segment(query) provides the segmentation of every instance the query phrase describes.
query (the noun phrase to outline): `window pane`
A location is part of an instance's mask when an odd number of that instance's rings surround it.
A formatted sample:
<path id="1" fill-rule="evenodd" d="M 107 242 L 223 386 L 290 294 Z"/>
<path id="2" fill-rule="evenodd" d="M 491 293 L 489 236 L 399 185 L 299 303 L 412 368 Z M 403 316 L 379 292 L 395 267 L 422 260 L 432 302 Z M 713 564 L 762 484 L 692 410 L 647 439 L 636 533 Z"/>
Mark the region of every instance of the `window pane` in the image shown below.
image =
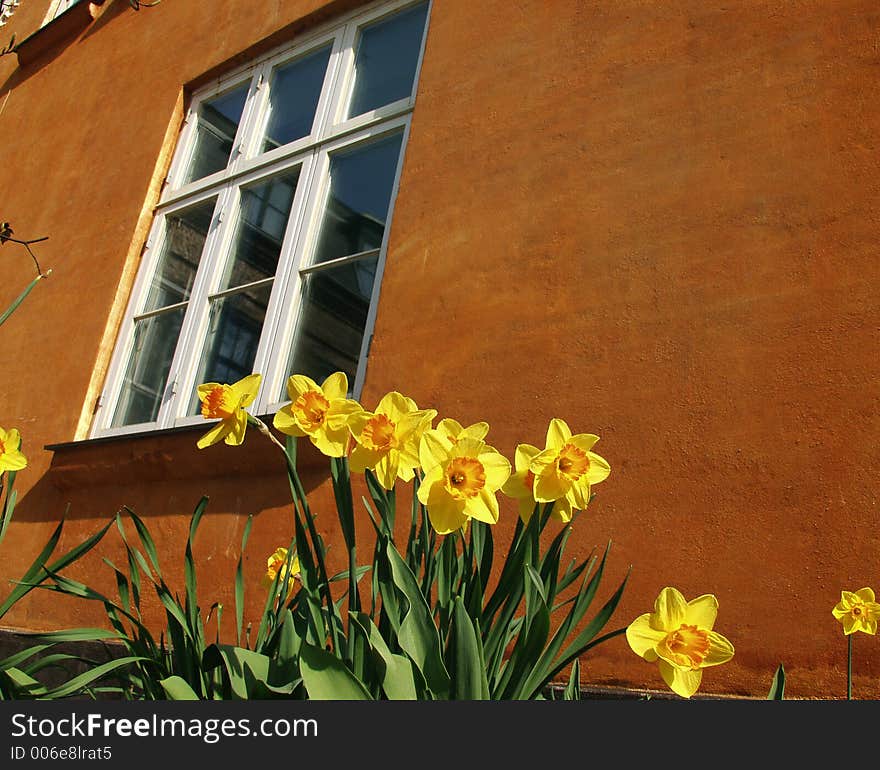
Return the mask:
<path id="1" fill-rule="evenodd" d="M 427 12 L 427 3 L 422 3 L 375 24 L 364 28 L 361 32 L 355 62 L 355 83 L 347 117 L 353 117 L 411 95 Z"/>
<path id="2" fill-rule="evenodd" d="M 299 175 L 298 167 L 286 173 L 250 187 L 242 189 L 240 199 L 240 211 L 230 256 L 220 290 L 247 284 L 274 276 L 277 266 L 283 239 Z"/>
<path id="3" fill-rule="evenodd" d="M 190 295 L 195 275 L 210 226 L 216 198 L 212 199 L 167 216 L 165 220 L 165 232 L 157 267 L 145 305 L 144 312 L 185 301 Z"/>
<path id="4" fill-rule="evenodd" d="M 212 300 L 208 332 L 200 359 L 200 366 L 195 386 L 205 382 L 232 383 L 251 373 L 272 287 L 272 281 L 257 287 L 250 287 L 240 292 Z M 189 414 L 197 414 L 200 406 L 194 387 L 190 400 Z"/>
<path id="5" fill-rule="evenodd" d="M 330 166 L 330 188 L 315 255 L 315 262 L 320 262 L 381 247 L 399 157 L 402 138 L 401 134 L 395 134 L 368 145 L 333 156 Z"/>
<path id="6" fill-rule="evenodd" d="M 264 152 L 309 135 L 311 131 L 330 55 L 330 46 L 316 52 L 303 59 L 288 64 L 275 70 L 272 77 L 270 89 L 270 114 L 262 150 Z"/>
<path id="7" fill-rule="evenodd" d="M 161 404 L 173 355 L 178 339 L 185 309 L 181 307 L 158 315 L 136 321 L 133 347 L 124 378 L 121 392 L 112 423 L 114 427 L 155 421 Z"/>
<path id="8" fill-rule="evenodd" d="M 302 301 L 287 374 L 305 374 L 320 382 L 333 372 L 342 371 L 347 374 L 350 385 L 354 384 L 373 286 L 378 258 L 372 257 L 308 274 L 303 278 Z"/>
<path id="9" fill-rule="evenodd" d="M 195 145 L 184 179 L 184 183 L 205 177 L 226 167 L 231 154 L 238 125 L 241 119 L 248 90 L 248 82 L 237 88 L 201 103 L 198 113 Z"/>

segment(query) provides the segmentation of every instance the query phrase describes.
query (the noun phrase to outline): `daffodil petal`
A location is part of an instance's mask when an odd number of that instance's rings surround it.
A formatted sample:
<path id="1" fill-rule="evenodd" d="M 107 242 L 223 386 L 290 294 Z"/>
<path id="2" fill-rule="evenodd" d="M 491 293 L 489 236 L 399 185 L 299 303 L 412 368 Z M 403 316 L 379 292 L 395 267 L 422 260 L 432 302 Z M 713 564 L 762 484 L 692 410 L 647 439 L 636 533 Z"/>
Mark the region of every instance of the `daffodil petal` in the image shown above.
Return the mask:
<path id="1" fill-rule="evenodd" d="M 432 493 L 433 487 L 438 484 L 443 485 L 443 466 L 437 465 L 426 473 L 418 489 L 417 495 L 418 499 L 423 505 L 427 505 Z"/>
<path id="2" fill-rule="evenodd" d="M 344 372 L 338 371 L 326 377 L 321 386 L 321 390 L 328 401 L 332 401 L 336 399 L 345 399 L 348 394 L 348 383 L 347 376 Z"/>
<path id="3" fill-rule="evenodd" d="M 428 517 L 432 526 L 438 534 L 448 534 L 462 528 L 469 518 L 464 513 L 464 501 L 454 501 L 445 491 L 431 496 L 427 505 Z"/>
<path id="4" fill-rule="evenodd" d="M 407 398 L 397 391 L 391 391 L 383 396 L 380 400 L 375 410 L 376 413 L 384 414 L 393 422 L 398 423 L 402 417 L 412 411 L 410 404 Z"/>
<path id="5" fill-rule="evenodd" d="M 527 525 L 528 523 L 535 512 L 536 503 L 531 496 L 528 497 L 521 497 L 519 501 L 518 510 L 519 518 Z"/>
<path id="6" fill-rule="evenodd" d="M 665 638 L 666 632 L 651 627 L 651 613 L 646 613 L 636 618 L 626 629 L 626 638 L 629 645 L 634 652 L 649 662 L 655 662 L 658 658 L 656 648 L 657 644 Z"/>
<path id="7" fill-rule="evenodd" d="M 699 688 L 702 678 L 702 670 L 698 669 L 694 670 L 686 670 L 678 668 L 661 659 L 659 663 L 660 672 L 663 679 L 672 691 L 684 698 L 690 698 Z"/>
<path id="8" fill-rule="evenodd" d="M 711 630 L 714 626 L 717 617 L 718 607 L 718 602 L 716 597 L 711 594 L 705 594 L 687 602 L 684 623 L 697 626 L 704 629 Z"/>
<path id="9" fill-rule="evenodd" d="M 214 444 L 224 439 L 231 429 L 231 427 L 226 421 L 220 421 L 201 437 L 197 442 L 197 447 L 201 449 Z"/>
<path id="10" fill-rule="evenodd" d="M 427 472 L 436 466 L 446 461 L 449 456 L 449 451 L 452 446 L 447 437 L 436 429 L 427 431 L 422 436 L 419 445 L 419 458 L 421 467 Z"/>
<path id="11" fill-rule="evenodd" d="M 302 436 L 306 435 L 299 425 L 294 416 L 292 409 L 290 405 L 286 405 L 278 410 L 273 417 L 273 426 L 281 432 L 293 436 Z"/>
<path id="12" fill-rule="evenodd" d="M 525 472 L 512 473 L 501 487 L 501 491 L 509 497 L 521 499 L 526 498 L 534 504 L 531 489 L 525 484 Z"/>
<path id="13" fill-rule="evenodd" d="M 240 407 L 244 408 L 250 405 L 255 399 L 260 386 L 262 375 L 258 373 L 254 373 L 243 378 L 229 387 L 233 393 L 233 399 Z"/>
<path id="14" fill-rule="evenodd" d="M 228 445 L 237 446 L 242 444 L 245 438 L 247 422 L 246 412 L 240 411 L 230 420 L 226 422 L 230 425 L 230 430 L 224 438 L 224 442 Z"/>
<path id="15" fill-rule="evenodd" d="M 329 457 L 341 457 L 345 455 L 349 439 L 349 433 L 346 427 L 341 428 L 343 429 L 334 431 L 327 429 L 320 431 L 309 437 L 314 446 L 325 455 Z"/>
<path id="16" fill-rule="evenodd" d="M 652 625 L 667 632 L 678 629 L 685 621 L 687 605 L 683 595 L 676 589 L 672 587 L 664 587 L 655 602 L 655 610 Z"/>
<path id="17" fill-rule="evenodd" d="M 709 643 L 709 647 L 705 657 L 701 663 L 701 667 L 713 666 L 722 664 L 730 660 L 734 654 L 734 648 L 731 642 L 727 638 L 716 632 L 710 630 L 708 639 Z"/>
<path id="18" fill-rule="evenodd" d="M 552 516 L 563 523 L 568 523 L 572 517 L 572 508 L 569 502 L 564 498 L 554 501 L 552 512 Z"/>
<path id="19" fill-rule="evenodd" d="M 496 524 L 499 518 L 499 511 L 498 502 L 495 494 L 484 487 L 477 495 L 467 500 L 465 508 L 465 513 L 471 517 L 489 524 Z"/>
<path id="20" fill-rule="evenodd" d="M 584 452 L 588 452 L 600 438 L 594 434 L 581 433 L 583 434 L 576 434 L 571 436 L 566 443 L 572 444 Z"/>
<path id="21" fill-rule="evenodd" d="M 490 427 L 488 423 L 481 421 L 464 428 L 460 432 L 461 435 L 479 440 L 484 440 L 489 431 Z"/>
<path id="22" fill-rule="evenodd" d="M 604 458 L 592 452 L 586 453 L 590 464 L 587 473 L 587 479 L 590 484 L 597 484 L 606 479 L 610 474 L 610 465 Z"/>
<path id="23" fill-rule="evenodd" d="M 591 496 L 590 483 L 583 477 L 576 482 L 572 483 L 568 494 L 566 494 L 566 500 L 570 502 L 572 508 L 579 510 L 583 510 L 587 508 Z"/>
<path id="24" fill-rule="evenodd" d="M 398 475 L 398 460 L 396 451 L 391 451 L 383 454 L 376 465 L 374 469 L 377 478 L 382 486 L 387 490 L 393 489 Z"/>
<path id="25" fill-rule="evenodd" d="M 25 456 L 17 450 L 11 450 L 0 455 L 0 470 L 19 471 L 27 466 L 27 461 Z"/>
<path id="26" fill-rule="evenodd" d="M 331 401 L 331 405 L 325 417 L 326 424 L 332 430 L 347 430 L 350 417 L 361 411 L 361 406 L 357 401 L 350 399 L 337 399 Z"/>
<path id="27" fill-rule="evenodd" d="M 444 436 L 452 440 L 455 440 L 463 430 L 462 425 L 452 418 L 445 418 L 439 421 L 435 429 Z"/>
<path id="28" fill-rule="evenodd" d="M 373 450 L 369 450 L 358 444 L 352 450 L 349 460 L 350 471 L 358 474 L 362 473 L 368 468 L 373 469 L 382 457 L 381 453 Z"/>
<path id="29" fill-rule="evenodd" d="M 571 486 L 570 482 L 565 482 L 552 469 L 540 475 L 535 474 L 534 495 L 537 502 L 551 502 L 566 496 Z"/>
<path id="30" fill-rule="evenodd" d="M 517 472 L 529 470 L 531 462 L 540 452 L 538 448 L 530 444 L 523 443 L 516 446 L 514 457 L 514 466 Z"/>
<path id="31" fill-rule="evenodd" d="M 854 593 L 858 598 L 864 602 L 875 602 L 875 595 L 873 590 L 869 587 L 859 589 Z"/>
<path id="32" fill-rule="evenodd" d="M 572 435 L 568 425 L 564 420 L 557 418 L 553 418 L 549 424 L 546 439 L 545 448 L 550 449 L 557 450 L 561 449 Z"/>
<path id="33" fill-rule="evenodd" d="M 319 391 L 320 393 L 321 389 L 313 379 L 305 375 L 299 374 L 289 376 L 286 387 L 288 395 L 292 401 L 295 401 L 305 393 Z"/>
<path id="34" fill-rule="evenodd" d="M 486 476 L 485 486 L 494 491 L 500 488 L 508 480 L 511 470 L 510 462 L 502 454 L 495 452 L 482 452 L 477 458 L 483 466 Z"/>

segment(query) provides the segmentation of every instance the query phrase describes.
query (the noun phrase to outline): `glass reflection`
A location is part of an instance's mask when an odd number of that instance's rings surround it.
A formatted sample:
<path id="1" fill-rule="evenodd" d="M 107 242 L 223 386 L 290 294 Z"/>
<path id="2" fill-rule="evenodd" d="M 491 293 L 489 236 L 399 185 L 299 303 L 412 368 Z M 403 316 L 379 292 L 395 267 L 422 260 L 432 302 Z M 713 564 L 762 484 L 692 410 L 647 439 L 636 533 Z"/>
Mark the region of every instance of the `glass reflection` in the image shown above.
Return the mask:
<path id="1" fill-rule="evenodd" d="M 205 382 L 232 383 L 251 373 L 264 321 L 272 286 L 272 282 L 258 286 L 251 286 L 236 293 L 218 298 L 211 302 L 209 328 L 200 359 L 200 366 L 194 387 Z M 200 407 L 195 387 L 190 399 L 189 414 L 197 414 Z"/>
<path id="2" fill-rule="evenodd" d="M 427 12 L 427 3 L 422 3 L 397 14 L 386 20 L 364 28 L 361 32 L 355 62 L 355 83 L 347 117 L 356 116 L 410 96 L 412 92 Z"/>
<path id="3" fill-rule="evenodd" d="M 316 263 L 381 247 L 399 157 L 402 135 L 398 133 L 367 145 L 335 155 L 331 160 L 329 193 L 314 258 Z"/>
<path id="4" fill-rule="evenodd" d="M 330 55 L 329 46 L 306 57 L 276 69 L 272 77 L 270 89 L 270 114 L 262 150 L 264 152 L 309 135 L 311 131 Z"/>
<path id="5" fill-rule="evenodd" d="M 303 280 L 301 303 L 287 374 L 302 373 L 320 382 L 334 372 L 342 371 L 347 374 L 350 386 L 354 384 L 378 261 L 378 257 L 371 257 L 306 275 Z M 279 399 L 286 398 L 285 393 L 279 393 Z"/>
<path id="6" fill-rule="evenodd" d="M 299 167 L 286 173 L 241 190 L 240 209 L 231 254 L 219 289 L 223 290 L 272 277 L 276 271 L 282 244 L 299 176 Z"/>
<path id="7" fill-rule="evenodd" d="M 184 179 L 184 183 L 200 179 L 226 167 L 232 151 L 235 137 L 241 119 L 248 90 L 248 82 L 237 88 L 201 103 L 198 112 L 195 144 Z"/>
<path id="8" fill-rule="evenodd" d="M 126 370 L 121 391 L 112 422 L 113 427 L 151 422 L 155 421 L 160 408 L 173 356 L 183 319 L 185 309 L 181 307 L 136 322 L 133 347 Z"/>
<path id="9" fill-rule="evenodd" d="M 156 271 L 144 308 L 146 312 L 185 301 L 189 298 L 204 245 L 210 226 L 215 203 L 214 198 L 179 212 L 167 215 L 164 224 L 165 230 Z"/>

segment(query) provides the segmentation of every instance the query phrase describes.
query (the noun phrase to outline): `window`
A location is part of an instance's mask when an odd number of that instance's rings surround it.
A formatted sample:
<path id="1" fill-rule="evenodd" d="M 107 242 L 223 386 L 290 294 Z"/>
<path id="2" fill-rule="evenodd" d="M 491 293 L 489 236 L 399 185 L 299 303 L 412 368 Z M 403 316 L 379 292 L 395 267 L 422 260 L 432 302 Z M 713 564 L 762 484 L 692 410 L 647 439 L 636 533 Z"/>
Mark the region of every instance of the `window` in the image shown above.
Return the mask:
<path id="1" fill-rule="evenodd" d="M 45 25 L 56 18 L 76 4 L 84 0 L 54 0 L 43 23 Z"/>
<path id="2" fill-rule="evenodd" d="M 194 95 L 155 215 L 97 411 L 92 436 L 172 427 L 202 420 L 195 388 L 203 381 L 233 382 L 256 370 L 264 375 L 261 390 L 251 412 L 272 413 L 287 400 L 286 383 L 291 372 L 305 373 L 319 381 L 336 370 L 346 371 L 353 394 L 360 392 L 384 258 L 389 221 L 410 120 L 430 2 L 396 2 L 362 11 L 270 55 Z"/>

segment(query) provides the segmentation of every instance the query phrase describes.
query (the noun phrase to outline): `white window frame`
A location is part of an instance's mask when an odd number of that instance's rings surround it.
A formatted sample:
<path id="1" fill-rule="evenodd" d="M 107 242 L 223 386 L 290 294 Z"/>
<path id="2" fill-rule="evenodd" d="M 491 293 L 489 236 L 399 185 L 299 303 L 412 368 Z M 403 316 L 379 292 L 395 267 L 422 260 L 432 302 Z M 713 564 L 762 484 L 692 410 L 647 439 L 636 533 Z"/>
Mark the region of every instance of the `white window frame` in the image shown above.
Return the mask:
<path id="1" fill-rule="evenodd" d="M 210 314 L 208 298 L 217 288 L 234 236 L 239 191 L 245 185 L 300 166 L 300 172 L 252 370 L 264 375 L 257 398 L 248 411 L 265 416 L 283 405 L 289 353 L 300 306 L 302 276 L 317 269 L 311 262 L 329 185 L 329 166 L 332 153 L 400 131 L 401 145 L 378 260 L 355 379 L 350 385 L 352 397 L 358 398 L 363 386 L 393 212 L 408 136 L 433 0 L 429 2 L 410 96 L 348 120 L 344 119 L 354 82 L 355 45 L 360 28 L 417 4 L 421 0 L 394 0 L 349 13 L 231 73 L 193 94 L 143 252 L 92 423 L 91 438 L 167 429 L 204 422 L 202 416 L 187 414 Z M 157 417 L 153 422 L 111 426 L 134 342 L 135 319 L 149 314 L 142 312 L 161 253 L 165 217 L 214 196 L 218 198 L 189 297 Z M 331 53 L 310 136 L 259 154 L 267 117 L 269 80 L 274 68 L 330 44 Z M 204 101 L 249 82 L 248 94 L 233 146 L 232 155 L 225 169 L 189 183 L 182 182 L 196 138 L 199 107 Z M 319 265 L 323 268 L 353 260 L 351 255 Z"/>
<path id="2" fill-rule="evenodd" d="M 43 21 L 41 26 L 44 26 L 78 3 L 79 2 L 83 2 L 86 0 L 52 0 L 46 16 Z"/>

